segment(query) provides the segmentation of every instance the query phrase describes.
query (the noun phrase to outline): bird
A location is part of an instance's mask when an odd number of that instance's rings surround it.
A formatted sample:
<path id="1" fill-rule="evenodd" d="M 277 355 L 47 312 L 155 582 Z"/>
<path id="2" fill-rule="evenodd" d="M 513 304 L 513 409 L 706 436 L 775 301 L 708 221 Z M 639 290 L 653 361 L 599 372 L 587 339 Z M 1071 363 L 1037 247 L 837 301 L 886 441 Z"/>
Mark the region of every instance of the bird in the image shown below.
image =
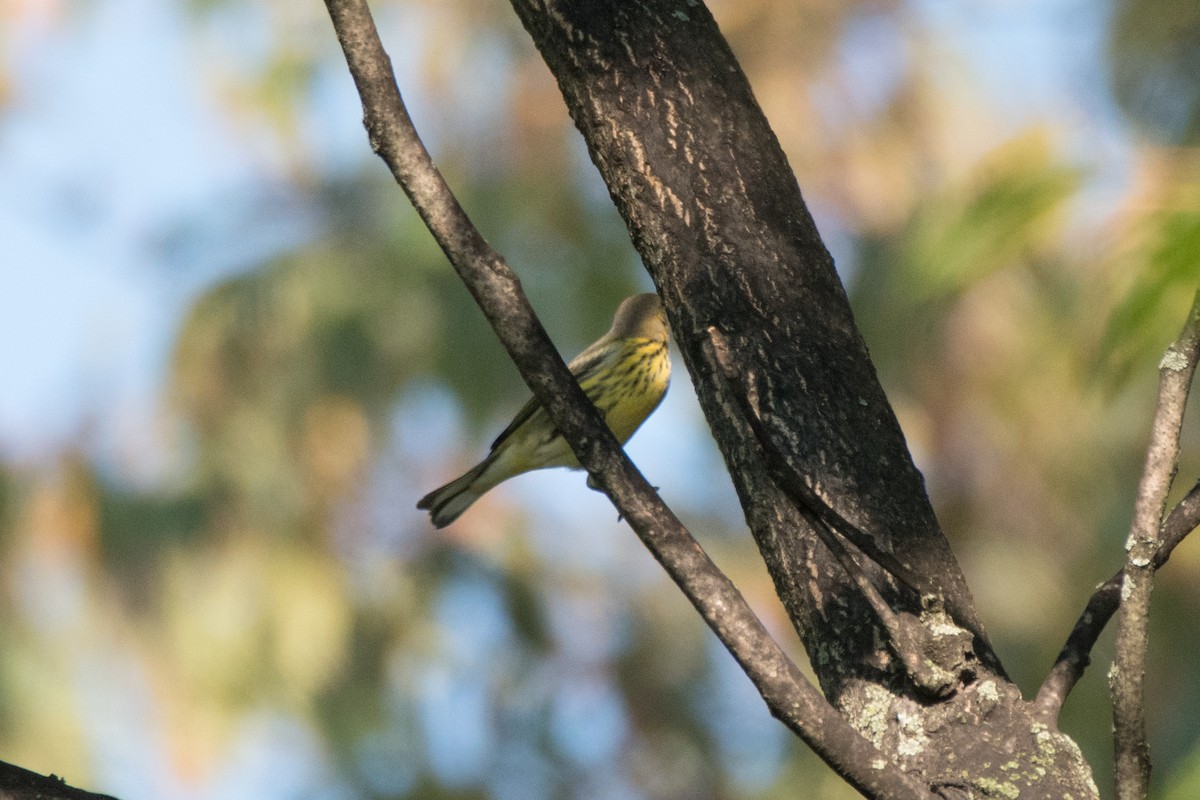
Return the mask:
<path id="1" fill-rule="evenodd" d="M 669 329 L 662 302 L 656 293 L 643 293 L 626 298 L 617 308 L 610 330 L 569 362 L 568 367 L 588 398 L 593 402 L 619 442 L 624 445 L 664 398 L 670 382 Z M 492 444 L 488 456 L 464 474 L 422 497 L 416 508 L 429 511 L 433 525 L 440 530 L 454 521 L 487 491 L 511 477 L 535 470 L 555 467 L 580 468 L 579 462 L 537 399 L 531 398 Z"/>

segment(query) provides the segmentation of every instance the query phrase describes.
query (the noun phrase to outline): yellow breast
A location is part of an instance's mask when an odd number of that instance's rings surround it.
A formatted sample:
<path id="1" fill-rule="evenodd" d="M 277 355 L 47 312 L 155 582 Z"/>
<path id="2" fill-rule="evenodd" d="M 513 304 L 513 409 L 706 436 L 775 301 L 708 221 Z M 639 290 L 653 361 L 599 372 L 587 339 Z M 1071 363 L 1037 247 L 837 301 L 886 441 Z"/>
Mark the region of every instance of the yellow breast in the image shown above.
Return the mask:
<path id="1" fill-rule="evenodd" d="M 583 387 L 604 415 L 606 422 L 618 440 L 624 444 L 661 402 L 669 386 L 670 363 L 665 342 L 639 338 L 627 340 L 616 367 L 599 377 L 591 387 Z"/>

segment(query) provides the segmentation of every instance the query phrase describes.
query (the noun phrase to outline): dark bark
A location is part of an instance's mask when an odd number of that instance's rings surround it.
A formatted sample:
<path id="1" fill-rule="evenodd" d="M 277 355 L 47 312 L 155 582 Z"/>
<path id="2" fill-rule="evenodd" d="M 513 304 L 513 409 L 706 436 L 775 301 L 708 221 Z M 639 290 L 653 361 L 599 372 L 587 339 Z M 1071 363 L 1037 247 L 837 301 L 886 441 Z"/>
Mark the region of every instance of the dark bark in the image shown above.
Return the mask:
<path id="1" fill-rule="evenodd" d="M 434 165 L 413 127 L 364 0 L 326 0 L 329 12 L 363 103 L 365 122 L 373 149 L 383 158 L 487 317 L 521 374 L 584 466 L 753 681 L 773 714 L 787 725 L 848 782 L 870 797 L 920 800 L 930 795 L 925 786 L 887 762 L 882 753 L 822 697 L 772 638 L 729 579 L 713 563 L 630 461 L 568 372 L 533 313 L 514 274 L 474 228 Z"/>
<path id="2" fill-rule="evenodd" d="M 814 536 L 784 546 L 800 525 L 780 507 L 821 505 L 864 534 L 858 546 L 873 556 L 891 557 L 918 592 L 939 595 L 954 618 L 976 634 L 983 633 L 963 577 L 936 522 L 923 487 L 855 325 L 844 292 L 777 141 L 755 103 L 744 76 L 704 7 L 672 3 L 552 3 L 519 2 L 514 3 L 559 82 L 570 110 L 670 310 L 673 331 L 734 476 L 752 526 L 797 619 L 811 616 L 808 568 L 814 558 L 836 583 L 821 587 L 827 602 L 848 590 Z M 715 336 L 732 355 L 733 375 L 724 374 L 707 348 Z M 777 476 L 792 474 L 813 497 L 796 498 Z M 805 620 L 801 626 L 843 624 L 824 614 Z M 874 616 L 848 602 L 846 613 L 853 618 Z M 799 562 L 778 558 L 798 548 L 806 554 Z M 835 682 L 845 674 L 835 668 L 828 677 Z"/>
<path id="3" fill-rule="evenodd" d="M 70 786 L 63 779 L 53 775 L 46 776 L 0 761 L 0 800 L 116 800 L 110 796 L 97 794 Z"/>
<path id="4" fill-rule="evenodd" d="M 512 1 L 552 72 L 668 309 L 673 332 L 738 491 L 749 525 L 826 694 L 903 768 L 919 774 L 933 787 L 969 784 L 976 791 L 1008 782 L 1026 797 L 1090 796 L 1096 791 L 1073 743 L 1037 724 L 988 644 L 962 575 L 934 518 L 924 487 L 852 318 L 847 299 L 778 143 L 752 97 L 748 83 L 706 9 L 698 3 L 657 1 L 613 3 Z M 890 625 L 853 573 L 856 564 L 896 613 Z M 1050 776 L 1039 781 L 1032 766 L 1040 754 Z M 1004 761 L 1023 764 L 1021 776 L 999 772 Z"/>
<path id="5" fill-rule="evenodd" d="M 869 797 L 922 796 L 927 786 L 940 796 L 1094 797 L 1089 771 L 1072 742 L 1035 721 L 993 653 L 853 321 L 844 292 L 783 157 L 738 67 L 707 11 L 697 3 L 513 2 L 559 82 L 568 105 L 666 303 L 674 333 L 738 490 L 750 527 L 825 690 L 842 714 L 812 699 L 790 663 L 753 623 L 741 625 L 741 598 L 703 555 L 620 452 L 552 351 L 509 270 L 467 223 L 416 139 L 391 76 L 362 0 L 326 0 L 364 102 L 372 146 L 385 158 L 483 309 L 526 380 L 587 468 L 750 674 L 772 710 Z"/>

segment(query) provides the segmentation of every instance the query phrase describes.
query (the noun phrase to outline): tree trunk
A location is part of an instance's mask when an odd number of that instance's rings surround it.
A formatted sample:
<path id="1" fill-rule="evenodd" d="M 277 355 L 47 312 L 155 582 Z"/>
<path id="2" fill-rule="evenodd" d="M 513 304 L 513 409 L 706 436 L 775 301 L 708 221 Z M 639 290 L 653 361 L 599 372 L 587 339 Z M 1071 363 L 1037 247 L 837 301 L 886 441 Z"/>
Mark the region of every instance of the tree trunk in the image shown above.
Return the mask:
<path id="1" fill-rule="evenodd" d="M 878 379 L 828 252 L 821 241 L 782 151 L 753 97 L 749 85 L 707 9 L 697 1 L 512 0 L 553 74 L 666 305 L 676 340 L 742 502 L 747 522 L 827 697 L 897 765 L 948 797 L 1095 797 L 1090 771 L 1072 740 L 1036 721 L 993 651 Z"/>

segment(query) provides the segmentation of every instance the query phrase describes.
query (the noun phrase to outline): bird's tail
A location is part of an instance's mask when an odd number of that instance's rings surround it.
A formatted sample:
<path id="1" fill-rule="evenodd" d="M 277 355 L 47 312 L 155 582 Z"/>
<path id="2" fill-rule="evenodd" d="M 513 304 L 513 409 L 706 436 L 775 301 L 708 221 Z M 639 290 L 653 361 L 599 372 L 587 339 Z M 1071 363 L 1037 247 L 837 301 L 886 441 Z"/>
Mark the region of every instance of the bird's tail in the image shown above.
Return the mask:
<path id="1" fill-rule="evenodd" d="M 422 498 L 417 505 L 418 510 L 429 510 L 434 526 L 439 529 L 448 525 L 456 519 L 485 492 L 493 486 L 493 482 L 483 483 L 479 481 L 494 459 L 489 457 L 458 478 L 434 490 Z"/>

